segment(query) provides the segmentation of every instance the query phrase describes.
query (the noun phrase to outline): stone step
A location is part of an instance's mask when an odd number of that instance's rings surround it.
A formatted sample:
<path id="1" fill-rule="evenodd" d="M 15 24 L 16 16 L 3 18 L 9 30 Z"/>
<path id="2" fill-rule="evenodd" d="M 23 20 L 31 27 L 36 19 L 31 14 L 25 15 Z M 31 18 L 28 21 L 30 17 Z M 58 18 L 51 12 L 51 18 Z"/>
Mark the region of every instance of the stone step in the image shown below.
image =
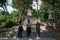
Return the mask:
<path id="1" fill-rule="evenodd" d="M 49 35 L 45 32 L 41 32 L 40 35 L 40 37 L 49 37 Z M 17 36 L 18 32 L 12 32 L 14 33 L 10 34 L 10 38 L 11 37 Z M 37 37 L 36 32 L 32 32 L 30 36 L 31 37 L 36 37 L 36 35 Z M 23 37 L 27 37 L 27 33 L 25 32 L 23 32 Z"/>
<path id="2" fill-rule="evenodd" d="M 26 37 L 24 38 L 0 38 L 0 40 L 56 40 L 54 38 L 50 38 L 44 37 L 40 38 L 42 37 L 27 37 L 29 38 Z"/>
<path id="3" fill-rule="evenodd" d="M 40 37 L 49 37 L 49 35 L 47 33 L 43 34 L 45 33 L 40 33 Z M 36 37 L 37 36 L 35 32 L 34 34 L 33 31 L 30 36 L 31 37 Z M 23 37 L 27 37 L 27 33 L 23 33 Z"/>

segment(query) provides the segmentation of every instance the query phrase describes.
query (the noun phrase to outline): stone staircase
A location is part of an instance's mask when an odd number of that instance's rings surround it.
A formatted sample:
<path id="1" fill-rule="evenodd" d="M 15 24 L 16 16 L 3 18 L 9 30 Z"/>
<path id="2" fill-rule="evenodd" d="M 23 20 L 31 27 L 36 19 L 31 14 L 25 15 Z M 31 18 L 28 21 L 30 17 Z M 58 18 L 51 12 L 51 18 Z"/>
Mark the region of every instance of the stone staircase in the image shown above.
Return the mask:
<path id="1" fill-rule="evenodd" d="M 4 33 L 10 34 L 10 38 L 11 37 L 17 36 L 18 31 L 14 31 L 14 29 L 11 29 L 6 32 Z M 49 37 L 49 35 L 46 31 L 40 30 L 40 37 Z M 30 37 L 36 37 L 37 36 L 36 33 L 36 28 L 35 30 L 32 26 L 32 31 Z M 26 31 L 27 30 L 23 31 L 23 37 L 27 37 L 27 35 Z M 0 33 L 0 36 L 7 37 L 5 36 L 2 34 L 2 36 Z M 42 32 L 41 33 L 41 31 L 42 31 Z M 8 35 L 7 36 L 8 38 Z"/>
<path id="2" fill-rule="evenodd" d="M 45 31 L 41 30 L 40 31 L 40 37 L 50 37 L 49 33 Z M 36 32 L 37 31 L 32 31 L 30 37 L 37 37 Z M 27 37 L 27 34 L 25 30 L 23 33 L 23 37 Z M 42 31 L 44 32 L 41 32 Z"/>
<path id="3" fill-rule="evenodd" d="M 51 37 L 50 34 L 47 31 L 44 31 L 44 30 L 40 30 L 40 37 Z M 37 37 L 37 35 L 36 35 L 36 31 L 35 31 L 36 29 L 33 29 L 33 27 L 32 27 L 32 31 L 30 37 Z M 27 37 L 26 29 L 25 31 L 23 31 L 23 35 L 22 35 L 23 37 Z M 14 38 L 14 36 L 17 36 L 18 31 L 16 31 L 15 33 L 12 34 Z M 34 31 L 33 31 L 34 30 Z"/>
<path id="4" fill-rule="evenodd" d="M 32 31 L 31 35 L 29 36 L 31 37 L 27 37 L 27 34 L 25 30 L 23 33 L 23 37 L 22 38 L 18 38 L 17 35 L 18 31 L 13 31 L 10 35 L 10 37 L 6 37 L 6 38 L 4 37 L 0 37 L 1 40 L 6 40 L 4 39 L 11 40 L 20 40 L 18 39 L 23 40 L 55 40 L 55 39 L 51 37 L 47 31 L 41 30 L 40 31 L 40 37 L 37 38 L 36 31 Z M 31 28 L 34 30 L 36 29 Z M 2 35 L 1 34 L 1 36 L 2 36 Z"/>

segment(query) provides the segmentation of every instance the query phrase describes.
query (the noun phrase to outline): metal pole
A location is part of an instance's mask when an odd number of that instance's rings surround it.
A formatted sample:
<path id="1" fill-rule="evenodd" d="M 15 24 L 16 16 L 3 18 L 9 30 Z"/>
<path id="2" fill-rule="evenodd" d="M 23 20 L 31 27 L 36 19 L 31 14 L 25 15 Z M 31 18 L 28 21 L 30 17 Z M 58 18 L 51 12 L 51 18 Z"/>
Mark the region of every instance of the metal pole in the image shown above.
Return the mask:
<path id="1" fill-rule="evenodd" d="M 38 11 L 38 0 L 37 1 L 37 11 Z M 37 12 L 37 13 L 38 13 L 38 12 Z"/>
<path id="2" fill-rule="evenodd" d="M 39 18 L 38 11 L 38 0 L 36 0 L 37 4 L 37 15 Z"/>

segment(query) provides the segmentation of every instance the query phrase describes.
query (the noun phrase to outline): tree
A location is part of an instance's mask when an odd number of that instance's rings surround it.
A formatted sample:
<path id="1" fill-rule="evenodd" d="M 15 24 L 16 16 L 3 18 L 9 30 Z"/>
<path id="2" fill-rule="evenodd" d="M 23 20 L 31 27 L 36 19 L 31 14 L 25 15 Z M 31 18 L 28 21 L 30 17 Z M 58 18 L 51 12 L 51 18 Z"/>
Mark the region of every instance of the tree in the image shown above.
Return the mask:
<path id="1" fill-rule="evenodd" d="M 1 6 L 6 13 L 7 16 L 8 14 L 7 6 L 6 3 L 7 5 L 7 0 L 0 0 L 0 8 Z"/>
<path id="2" fill-rule="evenodd" d="M 27 13 L 27 9 L 32 7 L 31 6 L 33 0 L 12 0 L 14 5 L 21 11 L 21 15 L 22 15 L 26 16 L 23 14 Z M 20 14 L 19 15 L 20 17 Z M 19 17 L 19 19 L 20 19 L 20 18 Z"/>
<path id="3" fill-rule="evenodd" d="M 53 37 L 55 37 L 56 40 L 60 40 L 59 36 L 60 36 L 60 34 L 59 34 L 60 32 L 59 31 L 60 31 L 59 27 L 60 28 L 60 0 L 42 0 L 43 1 L 43 3 L 46 3 L 43 5 L 43 8 L 45 6 L 45 9 L 47 9 L 48 12 L 51 19 L 53 18 L 54 21 L 51 21 L 51 25 L 53 23 L 54 26 L 52 26 L 54 28 L 50 30 L 49 33 L 51 33 L 51 35 L 53 35 Z M 46 4 L 48 7 L 46 7 Z M 50 15 L 52 15 L 50 16 Z M 49 5 L 49 6 L 48 6 Z M 51 17 L 52 16 L 52 17 Z M 48 26 L 49 27 L 49 26 Z M 53 29 L 54 29 L 54 30 Z"/>
<path id="4" fill-rule="evenodd" d="M 0 19 L 0 27 L 4 27 L 8 28 L 13 26 L 14 25 L 18 24 L 18 19 L 20 11 L 18 10 L 11 12 L 11 14 L 7 15 L 7 16 L 6 18 L 5 12 L 1 12 Z"/>
<path id="5" fill-rule="evenodd" d="M 59 13 L 60 9 L 59 5 L 60 7 L 60 1 L 59 3 L 60 0 L 42 0 L 43 4 L 44 2 L 43 7 L 45 6 L 45 9 L 46 7 L 49 14 L 49 18 L 47 19 L 52 19 L 56 22 L 60 20 L 60 14 L 59 16 L 60 12 Z"/>

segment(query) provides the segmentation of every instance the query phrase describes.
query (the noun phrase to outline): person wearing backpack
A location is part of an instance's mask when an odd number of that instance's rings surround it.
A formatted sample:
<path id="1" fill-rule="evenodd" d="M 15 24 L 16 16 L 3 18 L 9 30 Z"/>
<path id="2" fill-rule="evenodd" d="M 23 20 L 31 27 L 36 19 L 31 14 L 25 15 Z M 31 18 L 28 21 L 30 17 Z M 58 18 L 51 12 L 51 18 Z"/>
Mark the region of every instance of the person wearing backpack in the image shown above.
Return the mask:
<path id="1" fill-rule="evenodd" d="M 37 36 L 40 36 L 40 23 L 38 21 L 36 24 L 36 30 Z"/>
<path id="2" fill-rule="evenodd" d="M 22 26 L 23 24 L 21 19 L 19 23 L 18 33 L 18 37 L 22 37 L 23 27 Z"/>
<path id="3" fill-rule="evenodd" d="M 27 37 L 29 37 L 31 33 L 31 27 L 30 20 L 28 18 L 27 30 Z"/>

